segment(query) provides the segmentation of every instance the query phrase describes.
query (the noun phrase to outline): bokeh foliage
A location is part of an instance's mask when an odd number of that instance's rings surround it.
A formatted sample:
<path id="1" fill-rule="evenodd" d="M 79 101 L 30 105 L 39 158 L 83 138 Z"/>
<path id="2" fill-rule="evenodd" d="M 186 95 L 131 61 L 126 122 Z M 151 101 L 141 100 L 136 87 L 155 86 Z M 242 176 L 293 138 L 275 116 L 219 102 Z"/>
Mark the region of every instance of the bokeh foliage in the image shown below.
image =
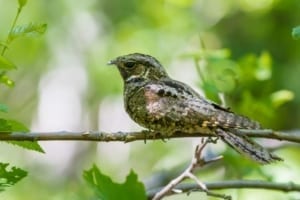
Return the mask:
<path id="1" fill-rule="evenodd" d="M 0 75 L 0 102 L 1 130 L 8 128 L 3 125 L 10 126 L 10 131 L 19 130 L 19 122 L 24 122 L 29 128 L 38 111 L 39 91 L 42 90 L 40 82 L 45 75 L 56 67 L 53 61 L 62 47 L 67 46 L 71 53 L 79 51 L 87 73 L 88 83 L 83 99 L 84 113 L 88 118 L 92 128 L 98 127 L 98 107 L 100 102 L 108 97 L 120 98 L 122 91 L 122 82 L 116 70 L 105 66 L 108 60 L 118 55 L 136 52 L 151 54 L 159 59 L 170 71 L 174 65 L 189 71 L 196 67 L 198 78 L 194 81 L 207 97 L 220 103 L 225 102 L 232 110 L 260 121 L 264 127 L 276 129 L 294 129 L 300 126 L 300 94 L 299 81 L 300 67 L 299 54 L 300 50 L 299 39 L 299 2 L 295 0 L 286 1 L 282 0 L 233 0 L 229 1 L 164 0 L 151 1 L 125 0 L 50 1 L 22 0 L 16 1 L 0 0 L 0 34 L 1 48 L 5 48 L 5 55 L 0 55 L 0 70 L 5 72 Z M 187 147 L 190 141 L 177 141 L 165 143 L 132 144 L 129 159 L 125 166 L 116 166 L 100 158 L 100 169 L 105 168 L 114 179 L 125 178 L 118 173 L 120 167 L 136 169 L 142 178 L 150 177 L 154 172 L 153 168 L 158 171 L 166 170 L 165 174 L 173 174 L 181 169 L 184 161 L 188 160 L 190 151 Z M 47 178 L 31 177 L 25 182 L 16 186 L 7 193 L 6 199 L 24 199 L 24 193 L 30 199 L 83 199 L 92 194 L 81 177 L 84 166 L 77 163 L 79 167 L 67 166 L 69 176 L 62 176 L 51 181 Z M 271 168 L 262 168 L 245 160 L 229 150 L 221 153 L 225 155 L 224 164 L 226 173 L 215 173 L 215 168 L 208 169 L 200 176 L 208 179 L 225 178 L 253 178 L 262 177 L 269 180 L 277 179 L 286 181 L 283 177 L 300 177 L 299 173 L 285 175 L 285 169 Z M 282 150 L 287 160 L 287 165 L 293 166 L 294 170 L 298 169 L 297 149 Z M 11 25 L 19 6 L 23 9 L 18 21 L 20 25 L 10 31 Z M 31 174 L 37 172 L 35 164 L 30 164 L 28 169 Z M 47 22 L 47 31 L 44 36 L 35 38 L 29 37 L 44 32 L 46 27 Z M 43 188 L 27 194 L 28 188 L 39 188 Z M 70 55 L 63 51 L 58 54 L 63 58 Z M 45 170 L 54 171 L 51 167 L 43 166 Z M 97 157 L 92 157 L 90 163 L 96 162 Z M 247 199 L 242 193 L 234 195 Z M 2 162 L 4 172 L 7 166 Z M 84 37 L 91 38 L 89 43 Z M 220 93 L 224 100 L 220 101 Z M 270 172 L 276 172 L 274 177 Z M 265 198 L 275 197 L 270 195 Z M 85 127 L 83 121 L 81 127 Z"/>

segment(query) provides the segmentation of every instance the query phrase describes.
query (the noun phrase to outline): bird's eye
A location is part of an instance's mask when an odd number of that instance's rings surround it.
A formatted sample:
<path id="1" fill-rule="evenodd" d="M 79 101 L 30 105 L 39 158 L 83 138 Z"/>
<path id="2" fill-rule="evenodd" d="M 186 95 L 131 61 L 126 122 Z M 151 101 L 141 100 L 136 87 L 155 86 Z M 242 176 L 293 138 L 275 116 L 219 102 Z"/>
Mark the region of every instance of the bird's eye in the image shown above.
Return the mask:
<path id="1" fill-rule="evenodd" d="M 134 62 L 128 62 L 124 64 L 126 68 L 133 68 L 134 67 L 136 63 Z"/>

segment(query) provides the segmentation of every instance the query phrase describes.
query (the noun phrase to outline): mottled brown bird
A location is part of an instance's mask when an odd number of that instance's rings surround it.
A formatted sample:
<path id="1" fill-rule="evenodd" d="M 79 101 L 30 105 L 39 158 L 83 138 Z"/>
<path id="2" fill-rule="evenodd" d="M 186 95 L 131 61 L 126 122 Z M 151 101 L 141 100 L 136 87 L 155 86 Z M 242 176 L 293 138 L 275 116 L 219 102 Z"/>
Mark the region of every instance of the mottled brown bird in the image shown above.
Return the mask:
<path id="1" fill-rule="evenodd" d="M 124 102 L 126 111 L 133 120 L 140 125 L 153 131 L 157 131 L 166 136 L 170 136 L 175 132 L 193 133 L 198 132 L 211 134 L 220 138 L 238 152 L 243 154 L 256 161 L 262 164 L 270 163 L 281 159 L 247 137 L 234 134 L 234 129 L 260 129 L 260 124 L 243 116 L 237 115 L 227 109 L 207 100 L 186 84 L 170 78 L 165 70 L 158 60 L 151 56 L 137 53 L 117 57 L 108 63 L 116 65 L 124 81 Z"/>

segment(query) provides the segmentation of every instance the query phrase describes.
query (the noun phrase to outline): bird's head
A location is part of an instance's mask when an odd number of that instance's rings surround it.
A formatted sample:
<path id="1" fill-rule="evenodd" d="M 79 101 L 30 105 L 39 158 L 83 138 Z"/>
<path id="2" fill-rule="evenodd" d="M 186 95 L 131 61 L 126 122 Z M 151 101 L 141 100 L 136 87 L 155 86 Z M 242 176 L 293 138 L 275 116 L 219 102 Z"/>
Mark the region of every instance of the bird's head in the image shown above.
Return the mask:
<path id="1" fill-rule="evenodd" d="M 152 56 L 138 53 L 132 53 L 134 54 L 123 55 L 125 56 L 120 56 L 110 61 L 108 64 L 117 66 L 120 73 L 124 81 L 126 82 L 132 79 L 137 78 L 141 78 L 149 80 L 158 80 L 162 78 L 168 77 L 168 76 L 165 70 L 159 62 L 158 60 L 153 57 Z"/>

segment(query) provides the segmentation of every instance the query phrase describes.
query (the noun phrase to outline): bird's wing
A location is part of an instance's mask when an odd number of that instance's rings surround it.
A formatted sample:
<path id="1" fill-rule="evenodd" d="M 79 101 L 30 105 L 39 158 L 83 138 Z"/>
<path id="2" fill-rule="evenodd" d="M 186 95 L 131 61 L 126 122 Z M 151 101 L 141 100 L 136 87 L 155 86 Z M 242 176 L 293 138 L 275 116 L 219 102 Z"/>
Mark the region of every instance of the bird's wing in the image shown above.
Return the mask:
<path id="1" fill-rule="evenodd" d="M 202 97 L 189 86 L 180 82 L 172 80 L 162 80 L 150 82 L 145 86 L 145 93 L 147 104 L 147 111 L 157 118 L 164 118 L 188 125 L 197 125 L 203 127 L 209 127 L 232 128 L 255 129 L 259 128 L 259 124 L 257 122 L 253 121 L 246 117 L 234 114 L 230 111 L 215 104 L 213 104 Z"/>
<path id="2" fill-rule="evenodd" d="M 173 81 L 163 80 L 165 81 L 157 81 L 149 82 L 144 88 L 144 94 L 146 101 L 146 108 L 149 114 L 156 119 L 163 118 L 170 121 L 176 122 L 179 124 L 192 125 L 196 125 L 201 126 L 202 122 L 206 121 L 210 121 L 214 115 L 216 110 L 212 105 L 208 103 L 203 99 L 198 97 L 194 93 L 189 87 L 179 82 Z"/>
<path id="3" fill-rule="evenodd" d="M 236 114 L 229 110 L 229 108 L 225 108 L 220 105 L 216 104 L 216 103 L 206 99 L 194 90 L 189 86 L 184 83 L 174 80 L 170 81 L 162 81 L 167 85 L 171 87 L 180 88 L 180 90 L 185 91 L 188 95 L 186 96 L 191 97 L 187 99 L 189 105 L 191 100 L 196 106 L 195 111 L 200 111 L 200 115 L 204 121 L 204 125 L 213 126 L 213 127 L 217 126 L 223 128 L 230 128 L 253 129 L 259 129 L 261 125 L 257 122 L 252 120 L 247 117 L 240 115 Z M 202 115 L 206 115 L 205 117 Z"/>

